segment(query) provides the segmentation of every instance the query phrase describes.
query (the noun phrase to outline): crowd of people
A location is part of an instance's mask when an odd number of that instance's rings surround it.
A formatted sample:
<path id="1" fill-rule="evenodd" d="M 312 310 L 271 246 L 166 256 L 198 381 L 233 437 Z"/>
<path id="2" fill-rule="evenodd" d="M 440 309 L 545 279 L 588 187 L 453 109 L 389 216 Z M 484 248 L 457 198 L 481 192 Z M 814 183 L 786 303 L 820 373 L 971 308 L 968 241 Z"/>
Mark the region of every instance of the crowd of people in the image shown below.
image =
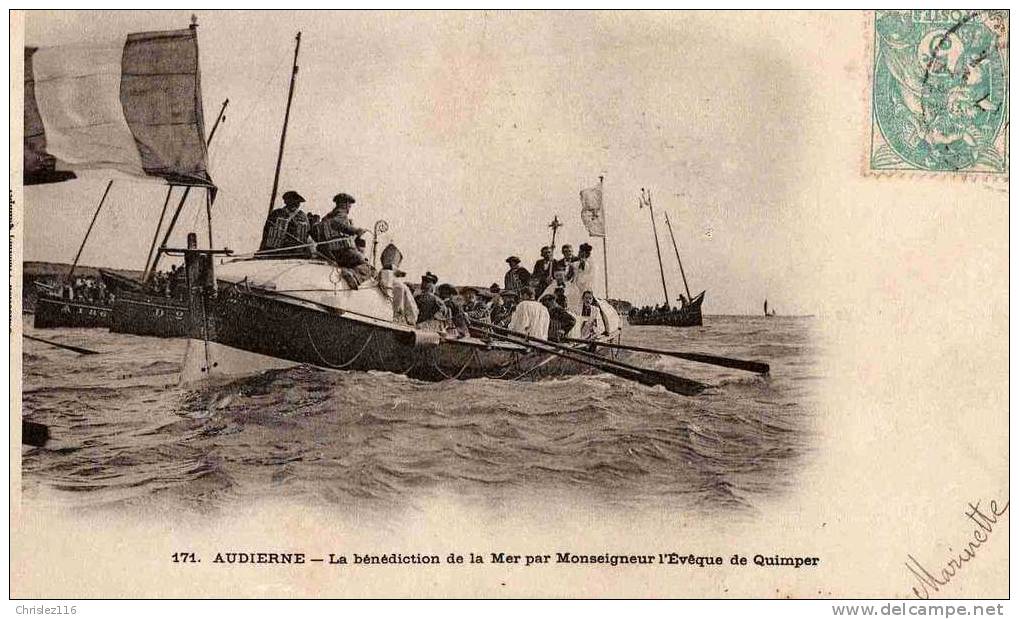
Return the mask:
<path id="1" fill-rule="evenodd" d="M 689 299 L 684 294 L 680 294 L 677 300 L 679 302 L 678 306 L 672 307 L 664 303 L 660 305 L 648 305 L 638 308 L 632 308 L 629 312 L 631 316 L 648 317 L 659 314 L 667 313 L 676 310 L 680 310 L 686 308 L 690 303 Z"/>
<path id="2" fill-rule="evenodd" d="M 365 229 L 357 227 L 350 218 L 350 210 L 357 200 L 345 192 L 333 196 L 333 209 L 323 216 L 306 213 L 301 206 L 307 200 L 295 191 L 287 191 L 282 196 L 284 206 L 271 211 L 266 221 L 258 256 L 268 258 L 317 257 L 326 259 L 338 266 L 343 278 L 353 290 L 367 280 L 377 278 L 381 289 L 392 299 L 394 321 L 456 337 L 469 336 L 472 321 L 505 327 L 522 334 L 558 341 L 568 337 L 589 338 L 604 332 L 603 318 L 594 295 L 592 246 L 582 243 L 575 254 L 572 245 L 561 245 L 559 258 L 554 258 L 555 246 L 541 247 L 540 256 L 530 272 L 516 255 L 506 258 L 508 268 L 501 287 L 495 282 L 487 289 L 440 284 L 437 276 L 427 271 L 415 292 L 400 279 L 406 275 L 399 268 L 402 256 L 396 246 L 388 245 L 381 255 L 381 270 L 376 272 L 366 254 Z"/>
<path id="3" fill-rule="evenodd" d="M 590 291 L 584 291 L 577 311 L 568 309 L 563 295 L 544 294 L 536 301 L 534 289 L 528 286 L 513 290 L 507 290 L 494 283 L 487 290 L 470 287 L 456 287 L 448 283 L 439 284 L 436 276 L 429 271 L 422 278 L 413 302 L 417 312 L 416 316 L 401 313 L 405 321 L 419 329 L 433 331 L 455 337 L 469 336 L 471 323 L 488 324 L 506 328 L 521 334 L 553 341 L 562 341 L 568 338 L 590 338 L 601 334 L 604 330 L 603 320 L 598 302 Z"/>
<path id="4" fill-rule="evenodd" d="M 113 304 L 113 294 L 107 288 L 101 279 L 87 276 L 77 276 L 72 281 L 59 284 L 59 296 L 66 300 L 102 304 Z"/>
<path id="5" fill-rule="evenodd" d="M 579 253 L 574 256 L 571 245 L 563 245 L 561 258 L 555 260 L 552 246 L 541 247 L 539 258 L 531 272 L 520 265 L 521 261 L 516 255 L 507 258 L 508 270 L 504 276 L 503 286 L 494 283 L 486 289 L 439 284 L 439 278 L 429 271 L 422 277 L 416 293 L 408 303 L 408 293 L 394 291 L 394 315 L 400 320 L 421 329 L 434 331 L 455 337 L 467 337 L 472 322 L 489 324 L 506 328 L 521 334 L 560 342 L 568 338 L 589 338 L 602 334 L 605 328 L 601 309 L 591 290 L 590 280 L 592 275 L 591 245 L 581 244 Z M 404 274 L 383 258 L 383 274 L 394 273 L 395 277 L 380 279 L 385 290 L 394 290 L 393 281 Z M 406 286 L 397 281 L 396 286 Z"/>
<path id="6" fill-rule="evenodd" d="M 166 297 L 171 297 L 178 298 L 182 297 L 186 286 L 184 267 L 176 265 L 171 265 L 170 271 L 166 272 L 158 271 L 152 274 L 152 278 L 149 284 L 149 289 L 157 294 L 161 294 Z"/>

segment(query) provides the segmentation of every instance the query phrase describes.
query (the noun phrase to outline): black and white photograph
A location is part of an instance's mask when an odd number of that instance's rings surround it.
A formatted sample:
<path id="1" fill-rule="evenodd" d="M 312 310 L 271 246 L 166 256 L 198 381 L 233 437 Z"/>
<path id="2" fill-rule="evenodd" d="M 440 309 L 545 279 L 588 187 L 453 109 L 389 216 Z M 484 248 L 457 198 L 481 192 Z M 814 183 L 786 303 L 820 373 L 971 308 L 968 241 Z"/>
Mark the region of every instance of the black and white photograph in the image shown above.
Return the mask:
<path id="1" fill-rule="evenodd" d="M 1008 249 L 1008 11 L 907 9 L 868 11 L 445 11 L 81 10 L 11 11 L 11 599 L 630 598 L 900 600 L 983 600 L 1008 598 Z"/>

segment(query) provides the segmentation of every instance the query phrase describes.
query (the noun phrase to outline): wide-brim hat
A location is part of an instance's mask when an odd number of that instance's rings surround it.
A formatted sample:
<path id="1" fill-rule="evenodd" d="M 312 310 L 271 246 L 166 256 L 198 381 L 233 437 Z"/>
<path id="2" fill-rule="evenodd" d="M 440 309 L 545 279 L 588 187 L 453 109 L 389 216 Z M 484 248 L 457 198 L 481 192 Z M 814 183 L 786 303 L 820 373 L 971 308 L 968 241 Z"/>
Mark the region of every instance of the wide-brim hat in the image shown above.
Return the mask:
<path id="1" fill-rule="evenodd" d="M 306 202 L 306 199 L 297 192 L 290 190 L 283 193 L 282 198 L 284 202 L 297 201 L 295 202 L 301 203 Z"/>
<path id="2" fill-rule="evenodd" d="M 422 283 L 429 282 L 433 284 L 438 284 L 438 277 L 429 271 L 422 275 L 421 279 Z"/>
<path id="3" fill-rule="evenodd" d="M 355 204 L 356 201 L 354 197 L 346 193 L 337 193 L 333 198 L 333 202 L 338 205 L 346 205 Z"/>
<path id="4" fill-rule="evenodd" d="M 589 244 L 585 242 L 579 245 L 579 250 L 582 251 L 591 252 L 594 248 Z"/>
<path id="5" fill-rule="evenodd" d="M 508 264 L 512 264 L 516 263 L 519 264 L 521 261 L 519 257 L 514 256 L 510 256 L 505 260 Z"/>

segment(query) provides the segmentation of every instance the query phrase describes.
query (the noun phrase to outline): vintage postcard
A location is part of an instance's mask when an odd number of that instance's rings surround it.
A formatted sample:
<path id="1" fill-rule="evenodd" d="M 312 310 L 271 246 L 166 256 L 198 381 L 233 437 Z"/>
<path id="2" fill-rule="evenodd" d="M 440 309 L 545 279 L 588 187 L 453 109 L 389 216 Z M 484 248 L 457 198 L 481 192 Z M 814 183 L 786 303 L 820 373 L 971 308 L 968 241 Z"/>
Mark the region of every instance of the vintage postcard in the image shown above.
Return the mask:
<path id="1" fill-rule="evenodd" d="M 11 295 L 10 596 L 18 600 L 117 598 L 794 598 L 982 601 L 1009 597 L 1008 11 L 931 9 L 892 11 L 409 11 L 15 11 L 11 13 Z"/>

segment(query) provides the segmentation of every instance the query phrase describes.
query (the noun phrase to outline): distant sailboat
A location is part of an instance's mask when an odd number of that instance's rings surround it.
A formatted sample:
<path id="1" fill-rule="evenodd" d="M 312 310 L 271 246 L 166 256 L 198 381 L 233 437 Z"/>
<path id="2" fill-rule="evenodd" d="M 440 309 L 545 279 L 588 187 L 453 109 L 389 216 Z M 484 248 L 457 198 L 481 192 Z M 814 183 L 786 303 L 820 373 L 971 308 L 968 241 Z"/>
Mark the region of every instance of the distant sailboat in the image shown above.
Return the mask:
<path id="1" fill-rule="evenodd" d="M 767 317 L 772 317 L 776 316 L 776 313 L 774 309 L 769 310 L 767 298 L 764 301 L 764 315 Z"/>
<path id="2" fill-rule="evenodd" d="M 681 307 L 672 307 L 667 289 L 650 192 L 642 189 L 640 203 L 641 209 L 645 205 L 649 207 L 656 250 L 658 258 L 665 302 L 662 306 L 654 308 L 631 309 L 628 315 L 629 323 L 633 325 L 655 325 L 677 327 L 684 327 L 703 326 L 701 308 L 706 291 L 702 291 L 696 296 L 691 295 L 670 222 L 666 212 L 665 219 L 667 224 L 686 292 L 686 296 L 680 295 Z"/>

